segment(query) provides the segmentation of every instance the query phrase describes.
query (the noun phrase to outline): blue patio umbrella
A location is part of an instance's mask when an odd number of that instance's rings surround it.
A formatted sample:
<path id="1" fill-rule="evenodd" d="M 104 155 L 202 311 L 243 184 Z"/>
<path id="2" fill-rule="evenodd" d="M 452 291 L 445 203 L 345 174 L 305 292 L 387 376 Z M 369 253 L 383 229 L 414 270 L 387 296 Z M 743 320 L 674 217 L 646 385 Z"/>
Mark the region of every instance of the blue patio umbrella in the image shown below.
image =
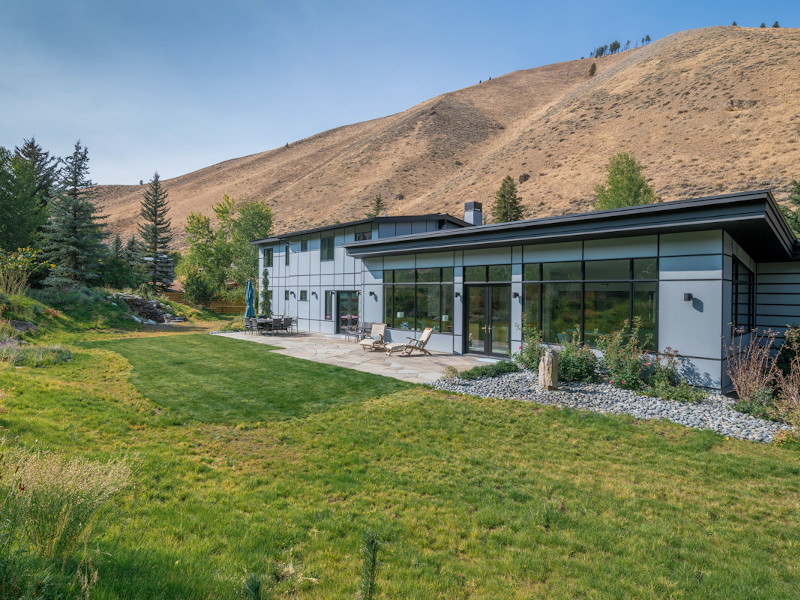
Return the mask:
<path id="1" fill-rule="evenodd" d="M 256 313 L 254 307 L 254 292 L 252 283 L 249 279 L 247 282 L 245 298 L 246 303 L 246 307 L 245 318 L 251 317 L 255 317 Z"/>

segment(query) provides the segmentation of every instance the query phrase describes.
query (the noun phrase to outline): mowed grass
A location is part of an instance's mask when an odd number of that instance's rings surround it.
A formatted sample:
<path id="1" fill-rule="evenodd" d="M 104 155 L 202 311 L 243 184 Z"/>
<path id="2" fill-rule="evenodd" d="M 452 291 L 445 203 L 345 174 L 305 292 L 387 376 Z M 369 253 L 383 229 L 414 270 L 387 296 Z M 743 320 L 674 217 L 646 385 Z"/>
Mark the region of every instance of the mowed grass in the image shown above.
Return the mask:
<path id="1" fill-rule="evenodd" d="M 377 377 L 352 386 L 359 373 L 282 357 L 259 345 L 206 336 L 177 335 L 114 341 L 76 350 L 73 362 L 41 369 L 0 367 L 0 387 L 17 386 L 0 423 L 20 442 L 67 454 L 86 454 L 99 458 L 128 454 L 138 483 L 92 537 L 99 577 L 96 598 L 238 598 L 247 572 L 259 573 L 273 598 L 356 598 L 361 566 L 360 544 L 365 530 L 375 530 L 381 539 L 378 598 L 742 598 L 797 598 L 800 580 L 800 455 L 789 449 L 737 441 L 668 424 L 539 407 L 530 403 L 451 396 Z M 293 409 L 285 394 L 293 395 L 300 404 Z M 304 395 L 290 381 L 300 378 Z"/>
<path id="2" fill-rule="evenodd" d="M 411 386 L 401 381 L 309 361 L 298 360 L 271 352 L 274 347 L 204 334 L 126 339 L 87 343 L 87 347 L 101 348 L 121 354 L 134 366 L 131 381 L 138 390 L 156 404 L 165 409 L 179 422 L 197 421 L 205 423 L 252 423 L 274 419 L 306 415 L 342 402 L 359 401 Z"/>

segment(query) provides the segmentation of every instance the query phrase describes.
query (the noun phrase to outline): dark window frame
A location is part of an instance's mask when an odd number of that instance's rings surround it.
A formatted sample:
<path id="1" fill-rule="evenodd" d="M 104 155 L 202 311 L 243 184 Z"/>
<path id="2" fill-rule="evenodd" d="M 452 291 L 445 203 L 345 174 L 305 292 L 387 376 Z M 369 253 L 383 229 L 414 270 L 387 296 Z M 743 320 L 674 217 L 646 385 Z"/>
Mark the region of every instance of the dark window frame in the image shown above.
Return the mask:
<path id="1" fill-rule="evenodd" d="M 328 262 L 334 260 L 335 250 L 335 234 L 328 234 L 326 235 L 322 235 L 320 239 L 320 258 L 321 262 Z"/>
<path id="2" fill-rule="evenodd" d="M 299 301 L 307 302 L 308 300 L 308 291 L 306 290 L 300 290 L 299 295 Z"/>
<path id="3" fill-rule="evenodd" d="M 442 335 L 454 335 L 454 313 L 455 307 L 454 296 L 455 288 L 454 267 L 432 267 L 419 269 L 403 269 L 385 270 L 383 276 L 383 314 L 388 328 L 395 328 L 396 311 L 395 302 L 395 288 L 404 288 L 413 289 L 414 319 L 413 326 L 407 331 L 419 331 L 417 320 L 418 316 L 418 297 L 420 287 L 439 286 L 439 300 L 438 315 L 440 319 L 444 316 L 446 304 L 450 306 L 449 318 L 447 331 L 442 331 L 444 321 L 439 321 L 440 325 L 439 330 L 433 332 Z M 420 280 L 419 271 L 425 271 L 429 273 L 433 269 L 439 269 L 437 281 L 430 281 Z M 396 282 L 395 271 L 413 271 L 413 280 L 405 282 Z"/>
<path id="4" fill-rule="evenodd" d="M 737 256 L 732 256 L 732 279 L 731 312 L 732 336 L 743 335 L 755 329 L 755 313 L 756 293 L 755 274 Z M 742 315 L 739 309 L 741 305 L 740 299 L 743 287 L 746 294 L 746 312 Z M 740 321 L 740 316 L 744 315 L 745 324 Z"/>
<path id="5" fill-rule="evenodd" d="M 527 302 L 526 293 L 529 285 L 537 285 L 537 306 L 536 325 L 538 330 L 542 332 L 543 322 L 543 298 L 545 285 L 571 283 L 580 285 L 580 309 L 579 322 L 581 343 L 585 343 L 586 291 L 586 284 L 609 283 L 629 283 L 628 294 L 629 298 L 628 317 L 629 323 L 633 323 L 634 315 L 636 284 L 659 282 L 659 257 L 637 257 L 624 259 L 599 259 L 603 260 L 629 260 L 628 271 L 629 277 L 625 279 L 586 279 L 586 264 L 600 262 L 599 260 L 563 261 L 550 261 L 523 263 L 523 279 L 522 283 L 523 295 L 523 308 Z M 546 280 L 544 278 L 544 264 L 555 264 L 560 262 L 565 263 L 573 263 L 580 262 L 580 279 L 572 279 Z M 636 279 L 636 269 L 635 262 L 642 259 L 655 260 L 655 277 L 641 278 Z M 652 344 L 654 349 L 658 349 L 658 284 L 655 288 L 655 299 L 656 305 L 654 329 Z M 539 277 L 535 279 L 524 276 L 532 274 L 525 269 L 536 265 Z"/>
<path id="6" fill-rule="evenodd" d="M 264 248 L 264 263 L 265 267 L 273 267 L 274 259 L 274 248 Z"/>

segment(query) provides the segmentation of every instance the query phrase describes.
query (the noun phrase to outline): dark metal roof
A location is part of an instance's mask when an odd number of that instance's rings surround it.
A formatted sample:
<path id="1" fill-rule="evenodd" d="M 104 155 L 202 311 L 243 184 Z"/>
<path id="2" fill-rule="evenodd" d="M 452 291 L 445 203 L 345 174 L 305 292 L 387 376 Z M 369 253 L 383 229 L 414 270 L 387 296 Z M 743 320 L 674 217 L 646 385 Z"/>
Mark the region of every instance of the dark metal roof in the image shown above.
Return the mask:
<path id="1" fill-rule="evenodd" d="M 411 253 L 435 252 L 586 239 L 625 237 L 651 234 L 723 229 L 757 261 L 792 260 L 796 241 L 795 236 L 783 218 L 769 189 L 753 191 L 569 215 L 471 227 L 463 229 L 442 231 L 347 243 L 343 245 L 351 256 L 363 258 Z"/>
<path id="2" fill-rule="evenodd" d="M 462 227 L 472 227 L 469 223 L 445 213 L 432 213 L 421 215 L 393 216 L 375 217 L 318 227 L 310 229 L 290 232 L 277 236 L 261 239 L 251 241 L 251 244 L 255 245 L 279 241 L 294 237 L 336 229 L 375 223 L 410 222 L 415 222 L 436 219 L 441 220 L 445 220 L 452 224 Z"/>

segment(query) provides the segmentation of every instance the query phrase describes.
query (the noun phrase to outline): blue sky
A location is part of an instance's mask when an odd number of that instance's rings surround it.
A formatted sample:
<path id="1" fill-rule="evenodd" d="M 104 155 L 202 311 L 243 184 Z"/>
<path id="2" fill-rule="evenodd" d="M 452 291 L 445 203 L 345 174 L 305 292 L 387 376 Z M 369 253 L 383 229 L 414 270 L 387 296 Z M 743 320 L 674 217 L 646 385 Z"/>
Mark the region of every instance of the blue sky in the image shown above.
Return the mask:
<path id="1" fill-rule="evenodd" d="M 447 2 L 285 1 L 226 0 L 217 2 L 158 0 L 0 0 L 0 35 L 5 51 L 0 66 L 0 146 L 13 147 L 32 134 L 49 151 L 64 156 L 77 138 L 89 147 L 92 179 L 100 183 L 136 183 L 158 170 L 164 178 L 176 176 L 223 160 L 270 149 L 327 129 L 401 111 L 425 99 L 516 70 L 586 56 L 595 46 L 650 35 L 653 40 L 684 29 L 737 22 L 742 26 L 771 25 L 777 18 L 783 26 L 800 26 L 800 3 L 793 1 L 596 1 L 528 2 L 503 0 Z"/>

